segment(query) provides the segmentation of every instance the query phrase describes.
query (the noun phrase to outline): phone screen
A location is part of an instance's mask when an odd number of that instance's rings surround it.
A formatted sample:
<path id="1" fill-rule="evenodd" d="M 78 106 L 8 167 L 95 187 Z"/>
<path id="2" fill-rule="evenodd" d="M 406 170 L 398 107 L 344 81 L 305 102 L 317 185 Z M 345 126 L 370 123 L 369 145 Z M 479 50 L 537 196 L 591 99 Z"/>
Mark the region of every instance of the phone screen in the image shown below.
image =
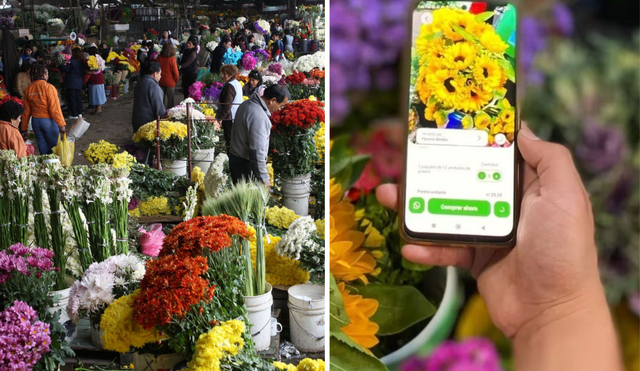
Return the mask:
<path id="1" fill-rule="evenodd" d="M 506 242 L 511 239 L 514 232 L 516 192 L 516 78 L 516 8 L 510 4 L 491 4 L 483 2 L 445 1 L 423 1 L 418 3 L 412 14 L 412 42 L 409 97 L 408 143 L 406 163 L 404 221 L 406 234 L 414 238 Z"/>

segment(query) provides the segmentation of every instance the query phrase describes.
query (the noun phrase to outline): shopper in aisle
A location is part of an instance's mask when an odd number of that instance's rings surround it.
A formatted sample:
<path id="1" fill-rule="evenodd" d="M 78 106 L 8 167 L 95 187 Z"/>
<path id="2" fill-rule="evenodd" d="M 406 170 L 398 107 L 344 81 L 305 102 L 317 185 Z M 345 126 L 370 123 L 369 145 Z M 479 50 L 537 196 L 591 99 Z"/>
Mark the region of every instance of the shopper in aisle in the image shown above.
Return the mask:
<path id="1" fill-rule="evenodd" d="M 261 182 L 267 186 L 271 186 L 271 180 L 268 173 L 266 163 L 268 153 L 270 132 L 272 124 L 270 118 L 271 114 L 281 109 L 290 98 L 290 94 L 285 85 L 273 85 L 266 89 L 262 97 L 256 94 L 239 106 L 232 129 L 232 135 L 231 148 L 229 152 L 229 163 L 232 180 L 234 184 L 243 179 L 251 179 Z"/>
<path id="2" fill-rule="evenodd" d="M 13 150 L 18 158 L 20 158 L 27 155 L 26 145 L 19 130 L 21 118 L 24 111 L 23 107 L 19 104 L 13 101 L 8 101 L 1 105 L 0 106 L 0 150 Z"/>
<path id="3" fill-rule="evenodd" d="M 282 41 L 280 39 L 280 35 L 276 33 L 272 35 L 273 42 L 271 50 L 271 56 L 274 61 L 280 61 L 284 56 L 284 45 Z"/>
<path id="4" fill-rule="evenodd" d="M 194 36 L 190 36 L 187 42 L 185 50 L 182 57 L 180 67 L 182 74 L 182 89 L 185 96 L 188 96 L 188 90 L 191 85 L 196 82 L 198 71 L 197 49 L 198 39 Z"/>
<path id="5" fill-rule="evenodd" d="M 158 117 L 164 115 L 166 111 L 163 101 L 163 91 L 158 82 L 161 80 L 162 74 L 161 64 L 155 61 L 151 61 L 142 66 L 141 73 L 144 74 L 135 88 L 133 105 L 132 122 L 134 134 L 142 126 L 152 121 L 157 120 Z"/>
<path id="6" fill-rule="evenodd" d="M 80 47 L 73 49 L 70 62 L 60 67 L 60 71 L 65 74 L 64 77 L 64 85 L 67 91 L 69 100 L 70 119 L 74 120 L 82 116 L 82 98 L 83 76 L 85 72 L 85 60 L 84 53 Z"/>
<path id="7" fill-rule="evenodd" d="M 14 92 L 18 97 L 22 98 L 24 97 L 24 93 L 26 89 L 31 83 L 31 78 L 29 72 L 33 64 L 36 63 L 34 59 L 28 57 L 23 63 L 21 67 L 20 71 L 16 76 L 14 83 Z"/>
<path id="8" fill-rule="evenodd" d="M 234 65 L 229 64 L 221 67 L 221 72 L 222 78 L 225 83 L 221 91 L 219 101 L 219 107 L 217 115 L 218 120 L 221 120 L 227 149 L 228 154 L 231 143 L 231 136 L 233 121 L 239 106 L 243 101 L 242 86 L 236 78 L 238 73 L 238 68 Z"/>
<path id="9" fill-rule="evenodd" d="M 225 54 L 230 47 L 231 49 L 231 39 L 227 36 L 223 36 L 221 41 L 211 54 L 212 61 L 210 71 L 210 73 L 220 73 L 220 69 L 222 65 L 222 60 Z"/>
<path id="10" fill-rule="evenodd" d="M 175 56 L 175 52 L 174 45 L 170 42 L 165 42 L 161 52 L 156 61 L 160 64 L 162 73 L 159 84 L 162 89 L 164 97 L 163 98 L 163 102 L 166 109 L 174 107 L 175 86 L 179 80 L 179 73 Z"/>
<path id="11" fill-rule="evenodd" d="M 285 51 L 289 51 L 290 53 L 294 53 L 293 42 L 294 44 L 294 38 L 291 34 L 291 30 L 288 28 L 283 31 L 285 35 L 283 40 L 284 48 Z"/>
<path id="12" fill-rule="evenodd" d="M 99 70 L 97 71 L 86 71 L 90 76 L 87 82 L 89 90 L 90 105 L 95 107 L 95 111 L 91 113 L 93 115 L 102 114 L 102 106 L 106 103 L 107 99 L 105 94 L 104 83 L 104 76 L 103 71 L 105 67 L 105 62 L 99 55 L 97 47 L 93 46 L 89 48 L 88 53 L 91 56 L 95 56 L 98 62 Z"/>
<path id="13" fill-rule="evenodd" d="M 24 102 L 24 112 L 22 116 L 21 128 L 24 132 L 28 129 L 29 119 L 32 119 L 32 127 L 35 134 L 40 154 L 52 154 L 52 148 L 57 145 L 59 131 L 66 132 L 66 123 L 62 114 L 57 88 L 48 83 L 49 74 L 47 68 L 39 64 L 35 64 L 30 71 L 32 82 L 25 91 Z"/>

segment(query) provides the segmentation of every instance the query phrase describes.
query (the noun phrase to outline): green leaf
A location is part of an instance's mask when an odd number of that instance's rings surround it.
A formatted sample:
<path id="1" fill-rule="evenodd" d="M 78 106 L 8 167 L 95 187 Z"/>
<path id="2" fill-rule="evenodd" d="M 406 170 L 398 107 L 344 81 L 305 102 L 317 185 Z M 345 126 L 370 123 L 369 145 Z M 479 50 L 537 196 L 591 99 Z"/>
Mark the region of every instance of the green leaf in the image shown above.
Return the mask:
<path id="1" fill-rule="evenodd" d="M 357 155 L 344 158 L 340 158 L 332 156 L 330 162 L 330 171 L 331 177 L 336 179 L 342 186 L 342 189 L 345 191 L 351 188 L 361 175 L 366 165 L 369 161 L 370 157 L 369 155 Z"/>
<path id="2" fill-rule="evenodd" d="M 366 370 L 369 371 L 388 371 L 387 367 L 378 359 L 364 352 L 360 351 L 346 343 L 334 337 L 331 337 L 330 342 L 330 369 L 340 371 Z"/>
<path id="3" fill-rule="evenodd" d="M 508 79 L 513 82 L 515 83 L 516 82 L 515 69 L 512 63 L 506 59 L 498 59 L 498 63 L 502 69 L 503 69 L 506 74 Z"/>
<path id="4" fill-rule="evenodd" d="M 349 319 L 344 307 L 343 299 L 333 275 L 331 275 L 330 284 L 330 331 L 332 335 L 336 332 L 342 333 L 342 328 L 346 326 L 350 323 Z"/>
<path id="5" fill-rule="evenodd" d="M 475 18 L 475 19 L 477 22 L 481 22 L 483 23 L 488 21 L 494 14 L 494 12 L 484 12 L 480 14 L 478 14 Z"/>
<path id="6" fill-rule="evenodd" d="M 452 25 L 455 31 L 468 41 L 476 43 L 478 42 L 478 39 L 471 33 L 467 31 L 461 27 L 456 25 Z"/>
<path id="7" fill-rule="evenodd" d="M 357 292 L 364 297 L 378 300 L 379 304 L 379 308 L 371 319 L 379 325 L 378 335 L 390 335 L 400 333 L 411 326 L 432 316 L 436 310 L 435 306 L 429 302 L 421 292 L 412 286 L 399 286 L 370 283 L 372 284 L 354 286 L 353 292 Z"/>

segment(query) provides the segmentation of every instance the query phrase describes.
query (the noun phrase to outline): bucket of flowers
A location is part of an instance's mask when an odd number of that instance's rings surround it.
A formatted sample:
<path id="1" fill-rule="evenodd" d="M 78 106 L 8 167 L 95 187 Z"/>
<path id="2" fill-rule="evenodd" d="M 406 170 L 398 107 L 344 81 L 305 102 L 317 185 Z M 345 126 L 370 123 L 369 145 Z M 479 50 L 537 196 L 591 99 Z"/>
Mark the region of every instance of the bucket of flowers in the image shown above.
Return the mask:
<path id="1" fill-rule="evenodd" d="M 59 18 L 54 18 L 46 21 L 47 27 L 50 33 L 56 34 L 60 34 L 63 30 L 65 26 L 64 22 Z"/>
<path id="2" fill-rule="evenodd" d="M 160 153 L 163 170 L 181 176 L 185 176 L 187 164 L 186 158 L 188 153 L 187 141 L 185 140 L 187 133 L 187 128 L 185 124 L 179 122 L 162 120 L 160 123 Z M 134 142 L 139 143 L 148 148 L 156 148 L 158 144 L 156 139 L 157 129 L 157 122 L 153 121 L 144 125 L 134 134 L 133 138 Z"/>
<path id="3" fill-rule="evenodd" d="M 147 29 L 144 34 L 145 39 L 148 40 L 155 40 L 157 39 L 159 34 L 156 30 L 152 29 Z"/>

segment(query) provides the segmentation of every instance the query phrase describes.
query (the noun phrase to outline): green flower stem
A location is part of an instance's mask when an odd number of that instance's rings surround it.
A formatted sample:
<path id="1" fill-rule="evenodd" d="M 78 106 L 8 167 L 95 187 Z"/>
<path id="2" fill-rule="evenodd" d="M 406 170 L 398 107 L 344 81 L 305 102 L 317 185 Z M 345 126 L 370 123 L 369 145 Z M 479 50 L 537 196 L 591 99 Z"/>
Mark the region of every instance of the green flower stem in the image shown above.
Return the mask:
<path id="1" fill-rule="evenodd" d="M 83 222 L 80 216 L 80 204 L 75 196 L 72 201 L 64 205 L 70 219 L 72 225 L 79 254 L 80 262 L 83 271 L 87 269 L 92 263 L 92 257 L 89 248 L 87 231 Z"/>
<path id="2" fill-rule="evenodd" d="M 67 288 L 65 279 L 66 273 L 66 259 L 65 250 L 66 240 L 61 219 L 61 212 L 63 212 L 59 197 L 60 195 L 58 189 L 54 188 L 49 188 L 48 192 L 51 213 L 50 217 L 51 233 L 51 244 L 54 255 L 54 265 L 58 270 L 55 281 L 56 285 L 56 290 L 62 290 Z"/>
<path id="3" fill-rule="evenodd" d="M 34 186 L 34 191 L 33 208 L 35 216 L 34 217 L 34 227 L 35 241 L 37 246 L 46 249 L 50 249 L 50 244 L 45 217 L 43 213 L 44 206 L 43 203 L 43 191 L 41 187 L 37 181 Z"/>

